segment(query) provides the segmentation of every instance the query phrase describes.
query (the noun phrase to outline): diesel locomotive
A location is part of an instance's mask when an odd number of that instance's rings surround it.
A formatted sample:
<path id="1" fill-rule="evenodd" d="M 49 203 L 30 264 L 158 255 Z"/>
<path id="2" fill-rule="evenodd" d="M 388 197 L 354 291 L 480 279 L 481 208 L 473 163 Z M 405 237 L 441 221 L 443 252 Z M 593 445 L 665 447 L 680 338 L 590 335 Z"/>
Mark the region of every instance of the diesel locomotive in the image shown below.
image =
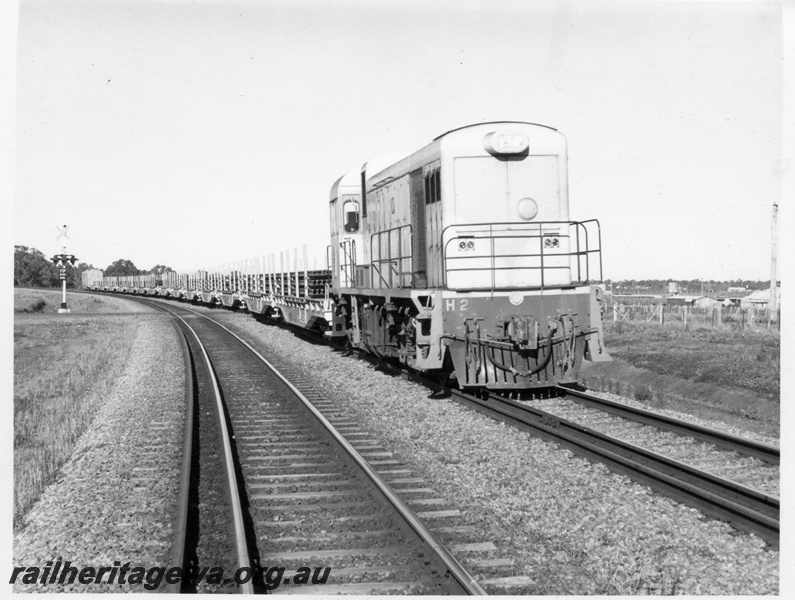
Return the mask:
<path id="1" fill-rule="evenodd" d="M 459 387 L 509 392 L 534 392 L 559 384 L 576 383 L 582 361 L 610 360 L 603 343 L 602 316 L 604 301 L 599 221 L 571 221 L 569 211 L 566 137 L 551 127 L 525 122 L 503 121 L 470 125 L 447 132 L 408 156 L 374 159 L 339 178 L 332 186 L 329 199 L 330 235 L 325 271 L 300 270 L 297 257 L 277 267 L 275 255 L 252 268 L 224 273 L 167 274 L 159 278 L 110 278 L 88 283 L 87 287 L 179 298 L 238 307 L 318 331 L 363 351 L 456 381 Z"/>

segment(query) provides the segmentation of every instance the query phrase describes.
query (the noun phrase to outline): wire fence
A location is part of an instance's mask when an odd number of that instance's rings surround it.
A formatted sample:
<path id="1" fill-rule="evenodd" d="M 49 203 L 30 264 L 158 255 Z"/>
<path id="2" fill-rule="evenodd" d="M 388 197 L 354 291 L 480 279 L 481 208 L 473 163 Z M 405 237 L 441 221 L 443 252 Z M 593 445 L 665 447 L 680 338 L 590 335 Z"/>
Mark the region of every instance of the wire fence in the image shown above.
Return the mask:
<path id="1" fill-rule="evenodd" d="M 771 315 L 771 309 L 756 307 L 728 307 L 720 305 L 708 307 L 699 307 L 678 305 L 654 304 L 632 304 L 614 303 L 609 306 L 604 320 L 616 322 L 643 322 L 656 323 L 663 327 L 696 328 L 700 327 L 715 328 L 721 327 L 739 330 L 754 330 L 765 329 L 780 332 L 780 310 L 777 310 L 775 315 Z"/>

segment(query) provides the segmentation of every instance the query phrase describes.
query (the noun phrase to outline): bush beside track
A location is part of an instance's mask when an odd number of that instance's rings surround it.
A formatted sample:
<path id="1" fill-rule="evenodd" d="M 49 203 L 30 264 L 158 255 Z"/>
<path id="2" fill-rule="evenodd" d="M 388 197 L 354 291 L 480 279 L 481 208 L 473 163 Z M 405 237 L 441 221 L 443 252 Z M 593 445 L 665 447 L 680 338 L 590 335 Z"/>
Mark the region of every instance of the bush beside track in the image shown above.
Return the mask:
<path id="1" fill-rule="evenodd" d="M 116 312 L 142 312 L 140 304 L 117 298 L 67 294 L 73 313 L 56 315 L 62 295 L 58 290 L 15 290 L 14 360 L 14 523 L 17 528 L 23 517 L 63 465 L 71 456 L 76 442 L 93 420 L 128 361 L 138 326 L 136 316 L 116 316 Z"/>
<path id="2" fill-rule="evenodd" d="M 106 295 L 102 296 L 94 294 L 76 293 L 67 290 L 67 304 L 72 314 L 93 313 L 149 312 L 139 304 L 120 298 Z M 29 288 L 14 288 L 14 314 L 24 313 L 56 314 L 62 300 L 62 291 L 53 289 Z"/>
<path id="3" fill-rule="evenodd" d="M 714 419 L 761 434 L 778 437 L 780 426 L 780 335 L 776 332 L 719 330 L 700 328 L 685 330 L 673 328 L 663 329 L 653 323 L 606 323 L 606 344 L 614 362 L 587 364 L 582 371 L 582 383 L 587 387 L 628 397 L 653 407 L 679 410 L 700 418 Z"/>
<path id="4" fill-rule="evenodd" d="M 132 328 L 134 343 L 112 383 L 106 386 L 90 422 L 76 444 L 72 455 L 24 518 L 14 538 L 14 564 L 44 567 L 46 561 L 64 560 L 79 568 L 129 562 L 134 566 L 161 567 L 168 564 L 171 550 L 171 528 L 178 487 L 177 477 L 181 459 L 183 417 L 185 410 L 184 365 L 176 333 L 166 317 L 155 314 L 143 314 L 138 317 L 114 317 L 133 320 Z M 142 585 L 116 584 L 26 585 L 18 582 L 14 591 L 144 592 Z M 128 305 L 133 302 L 116 300 Z M 104 318 L 95 314 L 91 319 Z"/>

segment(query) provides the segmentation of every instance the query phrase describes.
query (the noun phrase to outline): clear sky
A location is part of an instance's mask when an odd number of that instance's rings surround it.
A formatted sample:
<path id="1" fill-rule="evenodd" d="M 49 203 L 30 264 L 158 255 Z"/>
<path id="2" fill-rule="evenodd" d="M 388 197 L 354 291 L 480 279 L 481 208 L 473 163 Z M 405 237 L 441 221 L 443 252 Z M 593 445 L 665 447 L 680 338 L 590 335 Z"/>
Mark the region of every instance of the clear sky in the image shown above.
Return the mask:
<path id="1" fill-rule="evenodd" d="M 598 218 L 602 225 L 604 273 L 607 278 L 768 279 L 770 274 L 771 207 L 780 197 L 782 165 L 782 5 L 777 2 L 688 2 L 352 1 L 22 0 L 19 4 L 16 57 L 16 150 L 14 243 L 35 247 L 49 255 L 60 250 L 55 226 L 70 225 L 69 251 L 101 268 L 122 257 L 145 269 L 163 263 L 183 272 L 308 245 L 311 256 L 323 260 L 328 239 L 328 191 L 336 178 L 375 155 L 419 148 L 443 132 L 470 123 L 507 119 L 541 123 L 560 129 L 568 138 L 571 218 Z"/>

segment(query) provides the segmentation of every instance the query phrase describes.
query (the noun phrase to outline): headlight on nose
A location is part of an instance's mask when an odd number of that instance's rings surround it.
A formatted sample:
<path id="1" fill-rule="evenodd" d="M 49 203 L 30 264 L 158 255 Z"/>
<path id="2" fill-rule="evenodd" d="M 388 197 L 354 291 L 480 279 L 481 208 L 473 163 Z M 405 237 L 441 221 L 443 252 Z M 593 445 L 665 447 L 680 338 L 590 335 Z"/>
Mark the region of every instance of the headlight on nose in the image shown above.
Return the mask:
<path id="1" fill-rule="evenodd" d="M 538 212 L 538 206 L 535 200 L 526 196 L 517 202 L 517 209 L 520 217 L 525 220 L 531 220 L 537 216 Z"/>
<path id="2" fill-rule="evenodd" d="M 526 135 L 520 132 L 503 130 L 504 131 L 496 131 L 488 133 L 484 138 L 483 143 L 484 149 L 491 154 L 497 155 L 506 154 L 520 154 L 528 150 L 529 146 L 529 140 Z"/>

